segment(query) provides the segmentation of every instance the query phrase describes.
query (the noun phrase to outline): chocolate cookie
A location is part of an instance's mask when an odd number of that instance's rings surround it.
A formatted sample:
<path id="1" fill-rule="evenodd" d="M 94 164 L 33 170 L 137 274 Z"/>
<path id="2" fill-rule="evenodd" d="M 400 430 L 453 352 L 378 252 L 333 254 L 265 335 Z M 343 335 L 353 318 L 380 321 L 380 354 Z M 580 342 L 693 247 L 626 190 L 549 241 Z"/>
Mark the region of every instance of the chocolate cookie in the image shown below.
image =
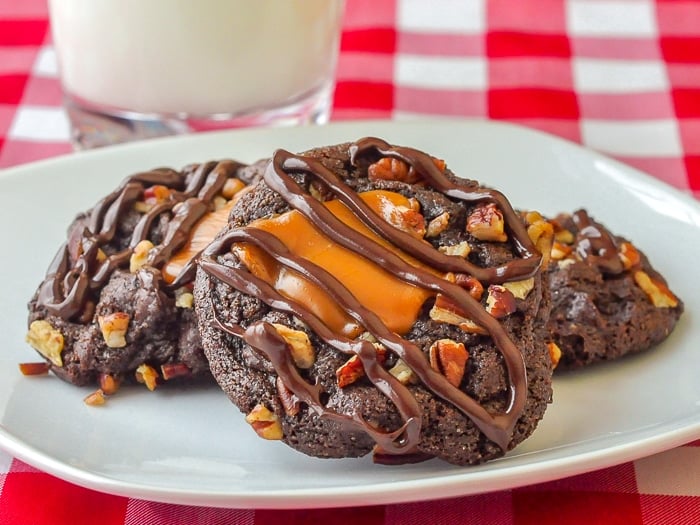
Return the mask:
<path id="1" fill-rule="evenodd" d="M 29 305 L 29 329 L 27 340 L 46 360 L 52 371 L 63 380 L 79 385 L 98 383 L 111 392 L 124 379 L 138 378 L 152 388 L 163 378 L 209 376 L 208 365 L 202 350 L 192 303 L 193 257 L 226 221 L 231 206 L 240 190 L 260 172 L 257 165 L 248 167 L 232 160 L 189 165 L 181 171 L 163 168 L 131 175 L 116 189 L 87 212 L 77 216 L 68 229 L 67 240 L 60 248 Z"/>
<path id="2" fill-rule="evenodd" d="M 534 213 L 525 225 L 502 194 L 454 176 L 441 161 L 415 149 L 392 146 L 379 139 L 369 138 L 353 143 L 315 149 L 299 155 L 277 150 L 262 177 L 233 207 L 229 225 L 199 257 L 194 300 L 204 347 L 216 380 L 261 438 L 278 439 L 306 454 L 321 457 L 359 457 L 374 450 L 377 462 L 400 463 L 436 457 L 458 465 L 474 464 L 503 455 L 532 433 L 551 399 L 551 362 L 543 339 L 535 334 L 546 322 L 546 282 L 539 271 L 542 259 L 536 245 L 550 247 L 551 226 Z"/>
<path id="3" fill-rule="evenodd" d="M 547 327 L 550 339 L 557 345 L 561 353 L 558 369 L 571 369 L 597 362 L 615 359 L 627 354 L 648 349 L 664 340 L 673 329 L 683 310 L 683 303 L 669 289 L 664 278 L 652 267 L 647 257 L 625 238 L 615 235 L 581 209 L 571 214 L 561 214 L 554 219 L 555 235 L 548 272 L 551 293 L 552 307 Z"/>

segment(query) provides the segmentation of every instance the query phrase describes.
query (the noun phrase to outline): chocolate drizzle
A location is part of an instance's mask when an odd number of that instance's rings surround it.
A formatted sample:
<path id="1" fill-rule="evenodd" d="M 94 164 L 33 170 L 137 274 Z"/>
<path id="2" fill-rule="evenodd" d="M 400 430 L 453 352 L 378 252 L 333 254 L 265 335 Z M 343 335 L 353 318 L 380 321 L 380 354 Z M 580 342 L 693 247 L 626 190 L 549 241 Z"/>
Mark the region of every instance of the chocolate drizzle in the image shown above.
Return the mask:
<path id="1" fill-rule="evenodd" d="M 452 182 L 437 168 L 430 156 L 412 148 L 392 146 L 378 138 L 368 137 L 358 141 L 350 148 L 351 162 L 357 167 L 362 159 L 372 161 L 382 157 L 396 158 L 408 164 L 433 188 L 454 199 L 469 203 L 496 203 L 504 215 L 506 226 L 513 241 L 516 252 L 521 258 L 513 260 L 505 265 L 492 268 L 482 268 L 472 264 L 463 258 L 450 256 L 437 252 L 409 235 L 403 233 L 397 237 L 398 246 L 439 270 L 469 273 L 481 281 L 493 283 L 522 279 L 532 276 L 539 270 L 542 258 L 529 237 L 523 224 L 504 195 L 496 190 L 479 187 L 474 181 L 466 181 L 459 185 Z M 383 231 L 389 227 L 381 220 Z"/>
<path id="2" fill-rule="evenodd" d="M 603 226 L 592 219 L 585 210 L 578 210 L 571 216 L 578 230 L 575 242 L 575 251 L 578 256 L 589 264 L 598 268 L 601 272 L 616 275 L 626 271 L 620 259 L 617 244 L 612 234 Z"/>
<path id="3" fill-rule="evenodd" d="M 333 332 L 316 316 L 300 303 L 285 298 L 270 285 L 247 271 L 216 264 L 212 254 L 227 252 L 235 242 L 251 243 L 275 255 L 276 262 L 296 271 L 319 286 L 323 286 L 335 300 L 345 308 L 352 317 L 367 324 L 369 329 L 375 327 L 392 337 L 375 314 L 363 308 L 341 283 L 319 266 L 294 255 L 272 234 L 252 228 L 242 228 L 231 232 L 208 247 L 203 253 L 199 263 L 204 270 L 224 282 L 245 293 L 259 298 L 272 308 L 294 315 L 302 319 L 329 345 L 346 354 L 358 355 L 370 380 L 395 403 L 405 422 L 397 431 L 387 433 L 374 428 L 362 420 L 358 414 L 350 417 L 324 407 L 320 399 L 320 387 L 309 385 L 299 374 L 289 356 L 286 343 L 269 323 L 254 323 L 245 329 L 238 325 L 232 325 L 219 321 L 222 329 L 245 340 L 249 345 L 268 358 L 287 387 L 300 399 L 319 415 L 360 427 L 367 432 L 384 448 L 390 452 L 399 453 L 402 447 L 414 443 L 419 436 L 421 423 L 420 409 L 415 400 L 400 383 L 378 363 L 375 347 L 368 341 L 351 340 Z"/>
<path id="4" fill-rule="evenodd" d="M 188 167 L 182 172 L 164 168 L 135 174 L 125 179 L 117 189 L 102 199 L 91 211 L 82 230 L 71 232 L 71 238 L 58 250 L 39 289 L 37 302 L 51 314 L 69 320 L 74 319 L 80 322 L 88 322 L 91 318 L 90 306 L 113 272 L 128 265 L 136 245 L 147 238 L 157 220 L 165 216 L 168 223 L 163 239 L 149 254 L 148 263 L 158 269 L 185 243 L 194 224 L 209 211 L 213 199 L 221 190 L 227 179 L 234 176 L 242 164 L 228 160 L 219 162 L 213 161 Z M 107 247 L 115 238 L 121 220 L 144 195 L 144 190 L 157 184 L 171 190 L 166 200 L 156 204 L 141 216 L 131 234 L 127 247 L 107 254 Z M 183 269 L 169 287 L 173 289 L 193 280 L 195 267 L 192 262 Z"/>
<path id="5" fill-rule="evenodd" d="M 271 324 L 261 321 L 244 326 L 227 322 L 214 312 L 220 329 L 243 340 L 269 360 L 288 389 L 321 417 L 339 420 L 360 428 L 374 439 L 382 450 L 392 454 L 408 454 L 416 452 L 423 423 L 420 407 L 408 388 L 395 379 L 380 365 L 374 345 L 366 341 L 348 339 L 334 332 L 300 302 L 281 295 L 274 287 L 251 273 L 244 265 L 230 266 L 219 263 L 216 257 L 230 252 L 235 243 L 253 244 L 271 256 L 277 264 L 296 272 L 322 289 L 382 345 L 406 362 L 425 387 L 469 417 L 482 432 L 505 451 L 510 443 L 515 425 L 524 408 L 527 394 L 527 378 L 523 357 L 498 321 L 461 287 L 403 260 L 393 252 L 344 224 L 320 202 L 305 192 L 290 174 L 302 174 L 321 180 L 366 226 L 413 257 L 439 270 L 467 272 L 486 282 L 525 279 L 538 271 L 542 259 L 509 203 L 500 193 L 472 185 L 458 186 L 447 179 L 434 165 L 430 157 L 415 149 L 394 147 L 378 139 L 366 138 L 350 146 L 351 162 L 356 165 L 369 157 L 371 162 L 383 156 L 398 158 L 409 164 L 428 184 L 454 199 L 469 203 L 496 202 L 504 214 L 517 258 L 496 268 L 477 267 L 460 258 L 442 254 L 432 247 L 389 225 L 364 203 L 358 195 L 332 172 L 315 159 L 295 155 L 283 150 L 276 151 L 264 175 L 265 183 L 332 241 L 373 261 L 403 281 L 448 297 L 489 334 L 503 356 L 508 375 L 508 400 L 502 412 L 492 413 L 431 368 L 425 355 L 419 347 L 388 329 L 376 314 L 365 307 L 331 274 L 313 263 L 294 254 L 275 236 L 253 226 L 233 229 L 212 243 L 201 255 L 198 264 L 205 272 L 234 289 L 257 298 L 272 308 L 298 317 L 329 345 L 342 353 L 359 356 L 369 380 L 395 404 L 403 420 L 402 426 L 393 432 L 375 428 L 356 414 L 350 416 L 338 413 L 321 402 L 319 387 L 308 383 L 298 373 L 285 343 Z"/>

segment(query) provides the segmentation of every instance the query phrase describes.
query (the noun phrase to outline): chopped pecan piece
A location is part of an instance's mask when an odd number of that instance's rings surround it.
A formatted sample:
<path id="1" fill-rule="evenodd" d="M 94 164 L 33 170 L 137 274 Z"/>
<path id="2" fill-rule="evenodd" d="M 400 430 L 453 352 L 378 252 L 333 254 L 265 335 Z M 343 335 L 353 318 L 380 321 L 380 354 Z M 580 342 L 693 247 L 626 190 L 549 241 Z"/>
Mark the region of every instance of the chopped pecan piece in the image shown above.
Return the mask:
<path id="1" fill-rule="evenodd" d="M 168 380 L 180 377 L 184 377 L 191 376 L 192 372 L 190 368 L 183 363 L 177 362 L 179 363 L 166 363 L 161 365 L 161 374 L 163 379 L 167 381 Z"/>
<path id="2" fill-rule="evenodd" d="M 618 256 L 622 263 L 625 270 L 629 270 L 640 265 L 641 261 L 641 256 L 637 249 L 629 242 L 622 242 L 618 250 Z"/>
<path id="3" fill-rule="evenodd" d="M 418 179 L 416 173 L 404 162 L 400 160 L 387 157 L 383 157 L 368 167 L 368 176 L 370 180 L 396 180 L 414 184 Z"/>
<path id="4" fill-rule="evenodd" d="M 286 342 L 290 350 L 293 359 L 295 363 L 299 368 L 306 369 L 310 368 L 314 363 L 316 358 L 314 349 L 306 332 L 299 330 L 295 330 L 282 324 L 272 323 L 279 334 Z"/>
<path id="5" fill-rule="evenodd" d="M 158 384 L 158 372 L 151 366 L 144 363 L 137 368 L 135 372 L 135 379 L 140 383 L 145 384 L 147 388 L 151 391 L 155 390 Z"/>
<path id="6" fill-rule="evenodd" d="M 339 388 L 343 388 L 355 382 L 360 378 L 363 377 L 365 372 L 359 357 L 357 355 L 353 355 L 342 365 L 336 370 L 336 377 Z"/>
<path id="7" fill-rule="evenodd" d="M 59 367 L 63 366 L 61 354 L 64 348 L 64 338 L 61 332 L 53 327 L 47 320 L 35 320 L 30 325 L 29 330 L 26 336 L 26 341 L 35 349 L 55 365 Z"/>
<path id="8" fill-rule="evenodd" d="M 572 244 L 576 241 L 573 232 L 565 228 L 556 220 L 550 220 L 549 222 L 552 224 L 554 232 L 554 240 L 561 243 L 566 244 Z"/>
<path id="9" fill-rule="evenodd" d="M 394 366 L 390 370 L 389 368 L 389 373 L 393 376 L 400 382 L 405 385 L 410 384 L 415 384 L 417 381 L 417 377 L 413 371 L 402 359 L 398 359 Z"/>
<path id="10" fill-rule="evenodd" d="M 486 309 L 494 318 L 502 318 L 515 312 L 517 307 L 514 296 L 504 285 L 489 285 L 488 289 L 488 293 L 486 301 Z"/>
<path id="11" fill-rule="evenodd" d="M 428 224 L 425 234 L 426 237 L 430 238 L 438 236 L 441 233 L 446 230 L 449 224 L 450 215 L 448 212 L 444 212 L 431 220 Z"/>
<path id="12" fill-rule="evenodd" d="M 425 236 L 426 232 L 425 219 L 421 213 L 409 207 L 403 206 L 396 206 L 394 207 L 388 207 L 383 214 L 383 218 L 390 224 L 402 231 L 408 233 L 414 237 L 421 239 Z"/>
<path id="13" fill-rule="evenodd" d="M 105 397 L 105 393 L 101 389 L 97 389 L 97 390 L 93 392 L 84 398 L 84 404 L 91 406 L 99 406 L 104 405 L 106 400 Z"/>
<path id="14" fill-rule="evenodd" d="M 659 308 L 675 308 L 678 304 L 678 300 L 666 285 L 662 282 L 656 279 L 651 278 L 646 272 L 639 270 L 634 273 L 634 278 L 637 285 L 646 293 L 653 305 Z"/>
<path id="15" fill-rule="evenodd" d="M 106 345 L 111 348 L 121 348 L 127 345 L 125 337 L 127 332 L 130 319 L 129 315 L 123 312 L 116 312 L 103 316 L 98 316 L 98 324 L 102 333 Z"/>
<path id="16" fill-rule="evenodd" d="M 185 287 L 175 290 L 175 306 L 179 308 L 192 309 L 194 305 L 194 294 Z"/>
<path id="17" fill-rule="evenodd" d="M 464 375 L 468 358 L 468 353 L 463 343 L 457 342 L 450 339 L 441 339 L 434 342 L 429 349 L 429 357 L 431 368 L 445 376 L 449 383 L 458 388 Z"/>
<path id="18" fill-rule="evenodd" d="M 573 250 L 572 246 L 560 242 L 555 240 L 552 244 L 550 252 L 551 259 L 556 260 L 561 260 L 565 258 L 571 254 Z"/>
<path id="19" fill-rule="evenodd" d="M 354 355 L 336 370 L 336 377 L 339 388 L 343 388 L 355 382 L 366 374 L 359 356 Z M 386 360 L 386 350 L 384 346 L 378 343 L 373 343 L 374 346 L 377 352 L 377 361 L 382 365 Z"/>
<path id="20" fill-rule="evenodd" d="M 117 392 L 121 384 L 120 379 L 110 374 L 103 373 L 100 374 L 98 379 L 101 391 L 107 395 L 111 395 Z"/>
<path id="21" fill-rule="evenodd" d="M 472 275 L 458 273 L 454 275 L 454 282 L 461 287 L 467 290 L 472 297 L 477 301 L 481 300 L 484 291 L 482 283 Z"/>
<path id="22" fill-rule="evenodd" d="M 525 215 L 528 225 L 527 230 L 528 236 L 535 245 L 537 249 L 542 255 L 542 265 L 544 268 L 548 264 L 552 249 L 552 245 L 554 238 L 554 227 L 552 223 L 546 220 L 537 212 L 530 212 Z"/>
<path id="23" fill-rule="evenodd" d="M 493 202 L 488 204 L 479 206 L 474 209 L 467 218 L 466 231 L 470 233 L 476 238 L 483 241 L 490 241 L 503 242 L 507 241 L 507 235 L 505 232 L 505 221 L 502 213 Z"/>
<path id="24" fill-rule="evenodd" d="M 442 322 L 458 326 L 462 330 L 469 333 L 481 334 L 485 335 L 489 332 L 472 320 L 468 318 L 464 312 L 448 298 L 441 294 L 438 294 L 434 305 L 430 310 L 429 315 L 432 320 L 438 322 Z"/>
<path id="25" fill-rule="evenodd" d="M 129 268 L 131 273 L 135 273 L 147 263 L 150 250 L 154 248 L 154 246 L 152 242 L 148 240 L 141 240 L 134 248 L 129 263 Z"/>
<path id="26" fill-rule="evenodd" d="M 413 184 L 420 181 L 420 175 L 410 166 L 402 160 L 388 157 L 383 157 L 368 167 L 368 177 L 372 180 L 395 180 Z M 445 170 L 446 166 L 445 162 L 441 159 L 432 157 L 432 160 L 434 164 L 441 172 Z"/>
<path id="27" fill-rule="evenodd" d="M 552 368 L 555 369 L 559 362 L 562 354 L 561 350 L 557 344 L 553 342 L 547 342 L 546 344 L 552 364 Z"/>
<path id="28" fill-rule="evenodd" d="M 503 285 L 507 290 L 511 292 L 516 299 L 524 299 L 528 296 L 530 292 L 534 287 L 535 281 L 533 277 L 527 279 L 515 281 L 504 282 Z"/>
<path id="29" fill-rule="evenodd" d="M 257 404 L 245 417 L 246 422 L 250 424 L 260 438 L 271 440 L 281 440 L 283 436 L 283 430 L 278 416 L 271 411 L 263 404 Z"/>
<path id="30" fill-rule="evenodd" d="M 49 364 L 45 362 L 32 362 L 30 363 L 20 363 L 19 366 L 20 371 L 23 375 L 27 376 L 44 375 L 48 373 L 50 368 Z"/>
<path id="31" fill-rule="evenodd" d="M 471 247 L 467 241 L 462 241 L 454 245 L 446 246 L 441 246 L 437 249 L 446 255 L 462 257 L 463 258 L 467 258 L 471 252 Z"/>

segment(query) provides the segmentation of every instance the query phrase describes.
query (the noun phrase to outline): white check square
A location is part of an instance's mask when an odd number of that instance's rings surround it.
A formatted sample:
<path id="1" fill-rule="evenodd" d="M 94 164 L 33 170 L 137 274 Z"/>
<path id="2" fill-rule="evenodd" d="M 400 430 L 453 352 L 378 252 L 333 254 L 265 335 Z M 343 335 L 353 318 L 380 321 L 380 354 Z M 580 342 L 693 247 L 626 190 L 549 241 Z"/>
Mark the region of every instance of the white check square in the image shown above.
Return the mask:
<path id="1" fill-rule="evenodd" d="M 669 84 L 665 68 L 659 61 L 633 61 L 587 59 L 579 58 L 573 60 L 574 83 L 577 91 L 588 93 L 635 93 L 668 90 Z"/>
<path id="2" fill-rule="evenodd" d="M 397 26 L 403 30 L 425 32 L 479 33 L 484 31 L 486 26 L 486 0 L 442 0 L 431 2 L 424 0 L 399 0 L 397 7 Z"/>
<path id="3" fill-rule="evenodd" d="M 53 47 L 45 46 L 40 49 L 34 62 L 33 69 L 33 73 L 38 76 L 47 77 L 58 77 L 58 64 L 56 54 Z"/>
<path id="4" fill-rule="evenodd" d="M 567 7 L 567 25 L 571 34 L 578 36 L 643 37 L 654 37 L 657 33 L 657 26 L 654 11 L 654 2 L 647 0 L 606 1 L 574 0 L 569 0 Z"/>
<path id="5" fill-rule="evenodd" d="M 414 55 L 398 55 L 395 61 L 395 78 L 397 84 L 404 86 L 427 88 L 456 89 L 485 89 L 487 82 L 487 69 L 485 60 L 481 58 L 467 57 L 439 57 L 433 56 L 429 57 Z"/>
<path id="6" fill-rule="evenodd" d="M 63 108 L 43 107 L 19 107 L 16 114 L 9 131 L 8 138 L 37 141 L 68 141 L 70 138 L 70 128 L 68 119 Z"/>

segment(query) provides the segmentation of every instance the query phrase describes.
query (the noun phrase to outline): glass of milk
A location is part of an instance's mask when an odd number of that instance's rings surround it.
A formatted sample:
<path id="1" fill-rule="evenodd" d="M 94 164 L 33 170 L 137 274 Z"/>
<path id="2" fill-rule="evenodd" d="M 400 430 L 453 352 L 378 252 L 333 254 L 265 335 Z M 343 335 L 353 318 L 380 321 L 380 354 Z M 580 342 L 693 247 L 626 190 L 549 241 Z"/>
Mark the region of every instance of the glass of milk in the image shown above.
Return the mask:
<path id="1" fill-rule="evenodd" d="M 343 9 L 343 0 L 49 0 L 50 17 L 64 95 L 76 148 L 87 148 L 131 140 L 199 130 L 249 126 L 326 123 L 330 110 Z"/>

